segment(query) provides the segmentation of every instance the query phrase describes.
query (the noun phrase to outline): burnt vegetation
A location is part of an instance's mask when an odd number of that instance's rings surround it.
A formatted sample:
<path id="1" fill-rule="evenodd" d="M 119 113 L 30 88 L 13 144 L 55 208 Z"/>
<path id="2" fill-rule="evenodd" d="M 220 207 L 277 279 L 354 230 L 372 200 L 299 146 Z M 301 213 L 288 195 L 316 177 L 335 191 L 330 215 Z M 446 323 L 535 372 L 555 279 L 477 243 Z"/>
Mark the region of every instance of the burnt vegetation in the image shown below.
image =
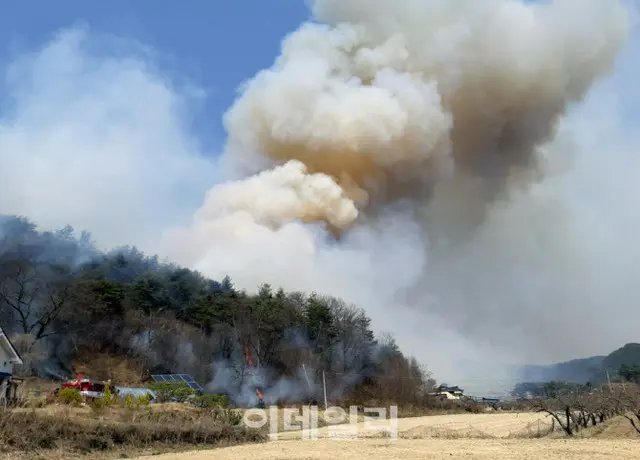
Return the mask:
<path id="1" fill-rule="evenodd" d="M 205 385 L 213 380 L 215 392 L 227 394 L 238 403 L 249 404 L 252 398 L 232 392 L 256 377 L 248 374 L 247 360 L 259 371 L 259 383 L 274 402 L 284 400 L 322 399 L 320 386 L 324 374 L 330 399 L 365 400 L 372 398 L 410 404 L 420 400 L 433 387 L 433 381 L 417 361 L 404 355 L 390 336 L 375 337 L 365 310 L 333 297 L 282 291 L 264 284 L 254 296 L 234 287 L 232 279 L 211 280 L 194 271 L 149 256 L 132 247 L 125 247 L 105 253 L 97 251 L 87 233 L 76 234 L 70 226 L 54 232 L 41 231 L 26 218 L 6 217 L 0 221 L 0 326 L 11 335 L 25 362 L 19 373 L 54 379 L 68 378 L 74 371 L 72 363 L 79 354 L 101 353 L 126 358 L 140 364 L 145 373 L 189 373 Z"/>

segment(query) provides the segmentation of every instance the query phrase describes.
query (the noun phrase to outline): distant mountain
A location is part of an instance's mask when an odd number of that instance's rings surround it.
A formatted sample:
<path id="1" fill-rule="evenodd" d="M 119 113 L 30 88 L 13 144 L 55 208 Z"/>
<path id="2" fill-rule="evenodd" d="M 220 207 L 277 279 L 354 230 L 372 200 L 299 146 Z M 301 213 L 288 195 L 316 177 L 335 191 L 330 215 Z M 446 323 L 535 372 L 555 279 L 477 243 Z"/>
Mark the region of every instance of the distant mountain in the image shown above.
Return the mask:
<path id="1" fill-rule="evenodd" d="M 529 365 L 521 366 L 518 370 L 518 377 L 521 381 L 530 382 L 564 381 L 574 383 L 601 383 L 606 381 L 608 371 L 611 378 L 616 378 L 621 365 L 640 365 L 640 343 L 629 343 L 605 356 L 594 356 L 586 358 L 577 359 L 545 366 L 539 365 Z"/>
<path id="2" fill-rule="evenodd" d="M 602 367 L 612 373 L 614 373 L 618 371 L 622 365 L 633 366 L 640 366 L 640 343 L 629 343 L 616 350 L 603 359 Z"/>
<path id="3" fill-rule="evenodd" d="M 594 374 L 600 373 L 604 361 L 607 356 L 593 356 L 593 357 L 577 359 L 550 365 L 530 365 L 522 366 L 519 370 L 519 378 L 524 381 L 537 382 L 560 381 L 565 381 L 575 383 L 584 383 L 593 379 Z"/>

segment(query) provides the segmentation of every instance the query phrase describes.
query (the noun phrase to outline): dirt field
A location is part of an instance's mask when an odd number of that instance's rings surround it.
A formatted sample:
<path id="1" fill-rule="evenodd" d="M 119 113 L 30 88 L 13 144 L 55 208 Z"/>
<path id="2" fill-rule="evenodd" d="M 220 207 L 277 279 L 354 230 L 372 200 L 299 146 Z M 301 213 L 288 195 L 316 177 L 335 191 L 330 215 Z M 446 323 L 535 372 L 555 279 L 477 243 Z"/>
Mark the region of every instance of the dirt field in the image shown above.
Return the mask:
<path id="1" fill-rule="evenodd" d="M 269 442 L 265 445 L 249 445 L 219 449 L 213 451 L 201 451 L 153 456 L 157 459 L 202 460 L 213 458 L 220 460 L 262 459 L 279 460 L 325 460 L 365 458 L 390 460 L 395 459 L 409 460 L 426 458 L 434 460 L 448 459 L 499 460 L 547 460 L 551 458 L 591 460 L 609 459 L 622 460 L 640 459 L 639 438 L 593 439 L 523 439 L 549 427 L 547 418 L 538 414 L 522 414 L 502 413 L 498 414 L 436 416 L 402 419 L 398 420 L 398 440 L 386 439 L 377 434 L 365 429 L 362 423 L 358 424 L 358 439 L 332 439 L 333 433 L 329 428 L 319 428 L 316 441 L 300 440 L 301 432 L 281 433 L 279 440 Z"/>
<path id="2" fill-rule="evenodd" d="M 500 414 L 472 414 L 440 415 L 400 419 L 398 421 L 398 437 L 406 439 L 426 438 L 495 438 L 518 437 L 531 437 L 535 434 L 545 434 L 551 427 L 551 418 L 535 413 L 502 413 Z M 382 433 L 373 428 L 381 429 L 388 425 L 388 421 L 378 422 L 373 421 L 366 424 L 358 423 L 357 428 L 348 424 L 330 426 L 317 429 L 317 437 L 321 439 L 325 438 L 352 437 L 357 433 L 357 438 L 380 438 Z M 302 439 L 302 436 L 308 436 L 312 433 L 305 431 L 291 431 L 278 434 L 278 440 Z"/>
<path id="3" fill-rule="evenodd" d="M 485 440 L 465 439 L 452 440 L 438 439 L 385 441 L 372 439 L 350 442 L 346 441 L 320 440 L 313 442 L 291 441 L 279 441 L 261 445 L 235 447 L 217 450 L 215 453 L 203 451 L 155 456 L 154 459 L 199 460 L 243 460 L 248 459 L 293 460 L 377 459 L 392 460 L 396 459 L 409 460 L 449 460 L 453 459 L 478 460 L 546 460 L 553 458 L 568 460 L 624 460 L 639 459 L 638 441 L 627 440 L 623 442 L 612 440 L 605 441 L 593 440 Z"/>

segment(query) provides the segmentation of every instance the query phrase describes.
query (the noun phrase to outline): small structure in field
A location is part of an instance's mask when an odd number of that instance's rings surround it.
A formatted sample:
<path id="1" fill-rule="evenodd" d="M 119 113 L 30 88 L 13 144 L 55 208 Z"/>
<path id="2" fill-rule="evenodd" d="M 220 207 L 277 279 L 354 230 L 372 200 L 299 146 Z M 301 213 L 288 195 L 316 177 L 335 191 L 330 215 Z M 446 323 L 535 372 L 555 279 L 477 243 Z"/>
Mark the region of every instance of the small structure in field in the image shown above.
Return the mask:
<path id="1" fill-rule="evenodd" d="M 8 402 L 17 398 L 18 383 L 22 379 L 16 379 L 13 374 L 13 370 L 14 366 L 23 364 L 21 357 L 5 332 L 0 327 L 0 405 L 4 405 Z"/>
<path id="2" fill-rule="evenodd" d="M 464 390 L 456 386 L 441 385 L 436 388 L 434 392 L 430 393 L 430 396 L 436 397 L 440 399 L 455 400 L 459 400 L 463 398 Z"/>
<path id="3" fill-rule="evenodd" d="M 156 393 L 152 390 L 148 388 L 138 387 L 116 387 L 116 393 L 119 398 L 126 398 L 128 395 L 135 399 L 140 398 L 149 398 L 150 402 L 156 401 L 157 397 Z"/>

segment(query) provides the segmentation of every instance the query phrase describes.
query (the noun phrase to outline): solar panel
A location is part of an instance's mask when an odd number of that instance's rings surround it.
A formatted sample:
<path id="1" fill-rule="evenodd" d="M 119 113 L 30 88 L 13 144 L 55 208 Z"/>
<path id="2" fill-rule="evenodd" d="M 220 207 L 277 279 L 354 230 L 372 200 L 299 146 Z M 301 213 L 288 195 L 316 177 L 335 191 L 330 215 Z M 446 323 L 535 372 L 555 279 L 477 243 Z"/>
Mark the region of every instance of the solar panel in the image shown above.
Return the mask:
<path id="1" fill-rule="evenodd" d="M 189 382 L 188 384 L 190 388 L 197 391 L 202 392 L 204 391 L 202 387 L 198 384 L 194 382 Z"/>
<path id="2" fill-rule="evenodd" d="M 155 381 L 160 381 L 158 382 L 166 381 L 170 381 L 185 382 L 192 389 L 200 392 L 204 391 L 202 387 L 193 379 L 193 377 L 187 374 L 162 374 L 158 375 L 151 375 L 151 378 Z"/>
<path id="3" fill-rule="evenodd" d="M 195 381 L 190 375 L 186 374 L 182 374 L 180 375 L 183 380 L 190 383 L 195 383 Z"/>

